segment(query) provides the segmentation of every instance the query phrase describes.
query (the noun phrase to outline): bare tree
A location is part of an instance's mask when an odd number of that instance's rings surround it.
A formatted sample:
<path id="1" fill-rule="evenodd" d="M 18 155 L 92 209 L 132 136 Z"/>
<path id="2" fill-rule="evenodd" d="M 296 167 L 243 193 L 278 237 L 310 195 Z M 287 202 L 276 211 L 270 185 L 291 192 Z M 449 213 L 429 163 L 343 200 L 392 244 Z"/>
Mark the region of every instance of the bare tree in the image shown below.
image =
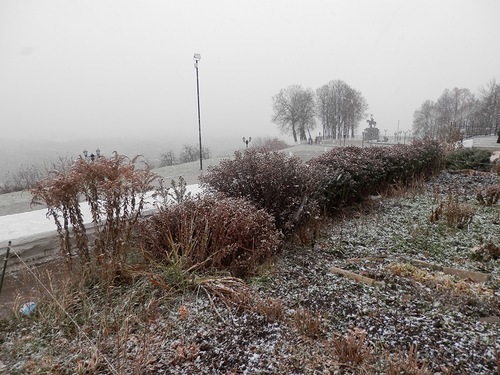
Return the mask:
<path id="1" fill-rule="evenodd" d="M 428 101 L 425 102 L 414 112 L 413 131 L 416 136 L 445 140 L 452 138 L 462 137 L 464 135 L 470 136 L 492 134 L 499 135 L 500 127 L 500 86 L 494 78 L 484 87 L 479 90 L 479 99 L 467 88 L 455 88 L 451 90 L 445 89 L 436 102 Z"/>
<path id="2" fill-rule="evenodd" d="M 479 102 L 469 89 L 463 88 L 455 88 L 451 90 L 445 89 L 442 94 L 435 103 L 428 100 L 422 104 L 420 108 L 415 111 L 414 115 L 413 130 L 415 135 L 425 137 L 430 137 L 434 139 L 446 140 L 450 138 L 457 138 L 457 134 L 463 134 L 474 135 L 481 131 L 480 118 L 480 109 Z"/>
<path id="3" fill-rule="evenodd" d="M 432 100 L 426 100 L 421 106 L 421 107 L 414 112 L 413 128 L 413 132 L 414 136 L 423 138 L 428 137 L 436 140 L 436 129 L 435 122 L 436 124 L 435 104 Z"/>
<path id="4" fill-rule="evenodd" d="M 334 131 L 332 133 L 332 120 L 329 116 L 331 111 L 328 110 L 330 101 L 330 91 L 328 85 L 325 85 L 316 90 L 316 99 L 317 115 L 321 121 L 322 127 L 322 133 L 324 138 L 335 138 L 336 134 Z"/>
<path id="5" fill-rule="evenodd" d="M 199 156 L 199 151 L 196 146 L 192 145 L 183 145 L 183 147 L 179 157 L 179 161 L 182 163 L 185 163 L 194 161 L 198 160 Z"/>
<path id="6" fill-rule="evenodd" d="M 355 130 L 361 120 L 365 118 L 368 107 L 366 100 L 362 95 L 360 91 L 355 90 L 351 88 L 348 92 L 348 103 L 349 107 L 348 116 L 348 122 L 350 123 L 351 137 L 355 138 L 354 137 Z"/>
<path id="7" fill-rule="evenodd" d="M 325 137 L 340 138 L 353 137 L 355 130 L 360 122 L 366 115 L 368 105 L 361 92 L 354 89 L 342 80 L 334 80 L 316 90 L 317 96 L 317 114 L 323 125 L 323 133 Z"/>
<path id="8" fill-rule="evenodd" d="M 273 104 L 273 114 L 272 121 L 278 125 L 278 127 L 283 133 L 292 135 L 295 142 L 307 140 L 308 134 L 311 139 L 310 131 L 314 129 L 315 125 L 315 102 L 312 90 L 303 88 L 299 85 L 292 85 L 287 88 L 282 90 L 272 98 Z"/>
<path id="9" fill-rule="evenodd" d="M 182 163 L 192 162 L 198 160 L 199 160 L 199 149 L 197 146 L 193 145 L 183 145 L 183 148 L 181 152 L 179 157 L 179 161 Z M 211 155 L 211 153 L 209 149 L 205 147 L 202 147 L 202 158 L 205 159 L 209 159 Z"/>
<path id="10" fill-rule="evenodd" d="M 205 161 L 205 159 L 210 159 L 211 157 L 211 151 L 206 147 L 202 147 L 202 157 Z"/>
<path id="11" fill-rule="evenodd" d="M 176 158 L 175 154 L 171 149 L 170 151 L 160 154 L 160 162 L 159 167 L 170 166 L 176 164 Z"/>
<path id="12" fill-rule="evenodd" d="M 479 122 L 483 126 L 485 134 L 488 129 L 490 133 L 494 133 L 495 135 L 499 135 L 500 127 L 500 86 L 494 78 L 484 87 L 480 89 L 480 94 L 481 96 L 479 105 L 480 109 L 480 118 Z"/>

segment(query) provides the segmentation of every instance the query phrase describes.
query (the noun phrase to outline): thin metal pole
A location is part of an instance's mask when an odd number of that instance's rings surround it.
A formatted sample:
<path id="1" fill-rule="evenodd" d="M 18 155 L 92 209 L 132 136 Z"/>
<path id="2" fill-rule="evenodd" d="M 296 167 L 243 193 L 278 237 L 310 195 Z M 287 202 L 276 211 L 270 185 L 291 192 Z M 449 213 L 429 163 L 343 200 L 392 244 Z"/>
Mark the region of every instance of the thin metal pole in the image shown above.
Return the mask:
<path id="1" fill-rule="evenodd" d="M 2 289 L 4 277 L 6 272 L 7 264 L 9 256 L 11 245 L 11 241 L 8 242 L 7 251 L 4 258 L 4 262 L 2 274 L 0 280 L 0 294 Z"/>
<path id="2" fill-rule="evenodd" d="M 197 101 L 198 115 L 199 135 L 199 143 L 200 163 L 200 170 L 203 170 L 202 161 L 202 144 L 201 127 L 200 106 L 199 82 L 198 67 L 198 61 L 196 61 L 196 71 L 197 91 Z"/>

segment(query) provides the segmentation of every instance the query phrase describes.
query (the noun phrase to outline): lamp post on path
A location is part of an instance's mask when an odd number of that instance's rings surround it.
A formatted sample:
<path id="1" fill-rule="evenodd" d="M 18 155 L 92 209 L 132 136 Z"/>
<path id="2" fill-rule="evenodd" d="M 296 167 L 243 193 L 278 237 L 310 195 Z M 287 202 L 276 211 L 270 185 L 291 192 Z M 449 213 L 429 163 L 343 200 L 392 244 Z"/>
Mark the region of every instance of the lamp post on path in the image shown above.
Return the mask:
<path id="1" fill-rule="evenodd" d="M 201 127 L 200 106 L 199 82 L 198 65 L 198 64 L 201 59 L 201 54 L 196 53 L 195 52 L 194 57 L 195 64 L 194 64 L 196 71 L 197 94 L 197 104 L 198 114 L 199 146 L 200 168 L 201 171 L 203 169 L 202 162 L 202 146 Z"/>

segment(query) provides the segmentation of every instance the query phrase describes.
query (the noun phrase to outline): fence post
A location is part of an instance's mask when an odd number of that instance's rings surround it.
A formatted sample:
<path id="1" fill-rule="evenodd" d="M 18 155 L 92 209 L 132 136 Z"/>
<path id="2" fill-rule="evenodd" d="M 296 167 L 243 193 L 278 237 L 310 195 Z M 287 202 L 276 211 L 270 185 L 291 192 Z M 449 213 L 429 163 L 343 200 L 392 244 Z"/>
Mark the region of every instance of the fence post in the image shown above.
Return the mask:
<path id="1" fill-rule="evenodd" d="M 7 247 L 7 251 L 4 258 L 4 263 L 1 277 L 0 282 L 0 294 L 2 289 L 4 277 L 6 272 L 7 264 L 11 247 L 11 242 L 10 240 Z"/>

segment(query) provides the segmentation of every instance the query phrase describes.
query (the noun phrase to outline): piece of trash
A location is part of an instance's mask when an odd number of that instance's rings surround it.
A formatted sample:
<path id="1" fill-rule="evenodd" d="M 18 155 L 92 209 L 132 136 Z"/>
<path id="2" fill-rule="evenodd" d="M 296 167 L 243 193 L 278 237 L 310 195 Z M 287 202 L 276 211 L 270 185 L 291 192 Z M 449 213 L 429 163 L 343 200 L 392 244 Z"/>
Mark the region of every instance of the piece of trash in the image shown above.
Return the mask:
<path id="1" fill-rule="evenodd" d="M 34 302 L 30 302 L 23 304 L 20 309 L 21 314 L 30 316 L 29 315 L 35 310 L 37 304 Z"/>

